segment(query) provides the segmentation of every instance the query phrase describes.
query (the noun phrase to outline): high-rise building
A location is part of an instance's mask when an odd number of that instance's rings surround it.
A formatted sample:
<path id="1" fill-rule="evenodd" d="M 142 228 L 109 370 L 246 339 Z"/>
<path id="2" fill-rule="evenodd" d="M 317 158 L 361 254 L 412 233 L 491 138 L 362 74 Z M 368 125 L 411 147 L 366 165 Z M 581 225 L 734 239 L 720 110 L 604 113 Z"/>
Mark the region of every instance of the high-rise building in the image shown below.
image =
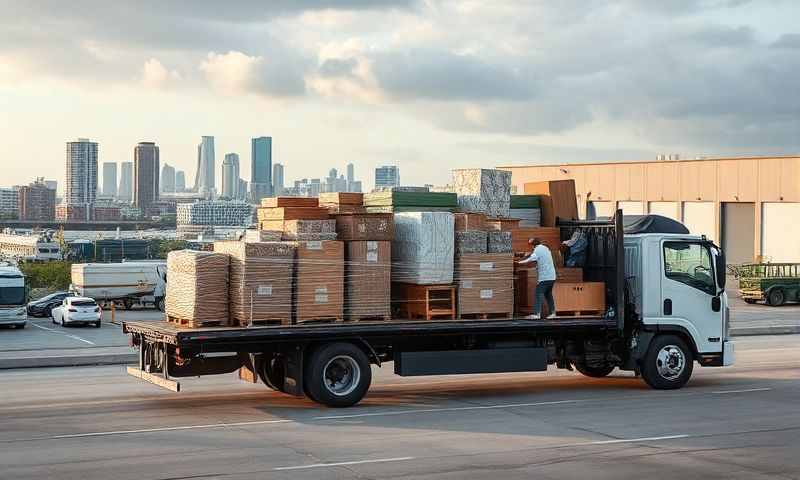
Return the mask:
<path id="1" fill-rule="evenodd" d="M 239 178 L 239 182 L 237 195 L 237 199 L 241 201 L 247 201 L 248 197 L 248 182 L 243 179 Z"/>
<path id="2" fill-rule="evenodd" d="M 19 213 L 18 217 L 20 220 L 35 221 L 52 221 L 55 217 L 55 208 L 56 190 L 48 187 L 43 178 L 38 178 L 36 181 L 26 186 L 19 187 L 18 195 Z"/>
<path id="3" fill-rule="evenodd" d="M 235 153 L 229 153 L 225 155 L 222 166 L 222 197 L 229 199 L 234 199 L 238 198 L 239 181 L 240 177 L 239 170 L 239 156 Z"/>
<path id="4" fill-rule="evenodd" d="M 146 215 L 149 208 L 154 202 L 158 202 L 159 194 L 159 176 L 160 168 L 159 147 L 153 142 L 141 142 L 134 148 L 134 206 Z"/>
<path id="5" fill-rule="evenodd" d="M 272 177 L 273 185 L 273 194 L 276 196 L 282 195 L 284 190 L 284 167 L 281 163 L 276 163 L 273 167 L 273 173 Z"/>
<path id="6" fill-rule="evenodd" d="M 131 202 L 133 199 L 133 162 L 122 162 L 121 166 L 119 187 L 118 192 L 118 199 L 125 202 Z"/>
<path id="7" fill-rule="evenodd" d="M 88 219 L 92 205 L 95 201 L 97 195 L 98 157 L 98 144 L 87 139 L 79 139 L 73 142 L 66 142 L 66 179 L 64 195 L 64 203 L 68 205 L 85 207 L 85 211 Z"/>
<path id="8" fill-rule="evenodd" d="M 259 203 L 263 197 L 272 196 L 272 137 L 263 137 L 251 138 L 251 178 L 250 187 L 253 203 Z"/>
<path id="9" fill-rule="evenodd" d="M 177 170 L 175 174 L 175 192 L 184 192 L 186 189 L 185 172 L 181 170 Z"/>
<path id="10" fill-rule="evenodd" d="M 346 191 L 350 191 L 350 192 L 354 191 L 352 188 L 353 182 L 355 181 L 354 170 L 354 164 L 352 163 L 348 163 L 346 167 L 346 172 L 347 176 L 346 180 L 347 182 Z"/>
<path id="11" fill-rule="evenodd" d="M 399 171 L 397 166 L 383 166 L 375 169 L 375 188 L 378 189 L 387 187 L 400 186 Z"/>
<path id="12" fill-rule="evenodd" d="M 198 146 L 198 151 L 197 172 L 195 178 L 195 190 L 208 198 L 214 197 L 216 189 L 215 182 L 215 159 L 214 136 L 202 136 L 201 142 Z"/>
<path id="13" fill-rule="evenodd" d="M 44 182 L 46 186 L 56 192 L 57 192 L 58 184 L 59 183 L 55 180 L 45 180 Z"/>
<path id="14" fill-rule="evenodd" d="M 17 218 L 19 209 L 19 189 L 16 187 L 12 187 L 8 188 L 0 188 L 0 217 L 9 218 Z"/>
<path id="15" fill-rule="evenodd" d="M 117 162 L 103 162 L 102 179 L 102 195 L 106 197 L 116 197 L 118 192 L 117 187 Z"/>
<path id="16" fill-rule="evenodd" d="M 176 193 L 176 173 L 175 168 L 166 163 L 162 166 L 161 174 L 160 187 L 162 193 Z"/>

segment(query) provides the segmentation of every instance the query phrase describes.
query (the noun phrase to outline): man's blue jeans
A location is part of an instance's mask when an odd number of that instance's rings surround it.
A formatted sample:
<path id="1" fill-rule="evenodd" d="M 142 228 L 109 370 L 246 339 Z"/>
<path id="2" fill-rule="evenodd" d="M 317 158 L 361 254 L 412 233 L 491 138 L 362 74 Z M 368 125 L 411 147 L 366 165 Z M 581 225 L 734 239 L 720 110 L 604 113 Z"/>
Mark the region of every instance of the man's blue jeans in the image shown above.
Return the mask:
<path id="1" fill-rule="evenodd" d="M 541 315 L 541 307 L 544 299 L 546 299 L 548 307 L 549 314 L 555 314 L 555 304 L 552 292 L 555 281 L 551 280 L 537 282 L 535 294 L 535 300 L 533 313 L 537 315 Z"/>

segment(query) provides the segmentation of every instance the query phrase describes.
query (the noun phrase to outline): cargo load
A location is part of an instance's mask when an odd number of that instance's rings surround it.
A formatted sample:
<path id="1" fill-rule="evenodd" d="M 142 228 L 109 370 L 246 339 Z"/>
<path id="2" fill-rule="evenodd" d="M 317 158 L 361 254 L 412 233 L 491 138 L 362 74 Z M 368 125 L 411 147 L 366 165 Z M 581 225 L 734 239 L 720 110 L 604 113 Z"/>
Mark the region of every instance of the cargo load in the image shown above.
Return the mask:
<path id="1" fill-rule="evenodd" d="M 511 171 L 488 169 L 453 169 L 452 174 L 454 191 L 457 195 L 459 208 L 465 211 L 485 213 L 489 216 L 500 217 L 509 217 L 511 194 Z"/>
<path id="2" fill-rule="evenodd" d="M 344 244 L 339 241 L 309 241 L 307 242 L 293 242 L 297 247 L 295 269 L 295 284 L 293 300 L 295 323 L 301 323 L 312 321 L 342 321 L 343 314 Z"/>
<path id="3" fill-rule="evenodd" d="M 330 218 L 329 212 L 326 208 L 318 207 L 276 207 L 265 208 L 258 208 L 257 215 L 260 222 L 271 220 L 325 220 Z"/>
<path id="4" fill-rule="evenodd" d="M 454 214 L 454 227 L 455 231 L 461 231 L 476 230 L 485 231 L 489 229 L 486 224 L 487 220 L 486 215 L 482 213 L 470 212 L 458 212 Z"/>
<path id="5" fill-rule="evenodd" d="M 390 241 L 394 239 L 394 222 L 392 213 L 374 213 L 370 214 L 335 215 L 335 228 L 339 240 L 354 241 L 372 240 L 377 241 Z"/>
<path id="6" fill-rule="evenodd" d="M 389 320 L 391 316 L 391 241 L 373 241 L 345 241 L 345 288 L 344 311 L 345 319 L 351 321 L 362 320 Z"/>
<path id="7" fill-rule="evenodd" d="M 557 226 L 556 219 L 560 218 L 564 220 L 577 220 L 578 216 L 577 199 L 574 179 L 566 180 L 549 181 L 526 183 L 524 185 L 524 194 L 540 195 L 541 211 L 541 225 L 545 227 L 553 227 Z"/>
<path id="8" fill-rule="evenodd" d="M 281 196 L 278 197 L 269 197 L 261 199 L 261 206 L 266 208 L 287 207 L 319 207 L 319 199 L 311 197 Z"/>
<path id="9" fill-rule="evenodd" d="M 454 231 L 453 213 L 444 212 L 407 212 L 394 214 L 395 230 L 395 237 L 392 247 L 392 281 L 416 284 L 451 284 L 453 279 Z"/>
<path id="10" fill-rule="evenodd" d="M 245 230 L 245 234 L 242 241 L 249 242 L 262 242 L 281 241 L 283 234 L 282 229 L 272 230 L 261 229 L 259 230 L 247 229 L 249 230 Z"/>
<path id="11" fill-rule="evenodd" d="M 488 218 L 486 222 L 487 230 L 504 231 L 512 231 L 520 227 L 520 220 L 513 218 Z"/>
<path id="12" fill-rule="evenodd" d="M 249 243 L 234 241 L 221 241 L 214 244 L 215 252 L 224 253 L 230 256 L 230 270 L 229 291 L 231 324 L 242 326 L 269 324 L 277 324 L 286 325 L 291 323 L 292 307 L 292 286 L 294 267 L 295 245 L 283 242 L 269 242 Z"/>
<path id="13" fill-rule="evenodd" d="M 513 255 L 508 252 L 498 254 L 465 254 L 456 257 L 454 274 L 457 288 L 457 310 L 459 318 L 470 316 L 481 318 L 509 318 L 513 316 L 514 304 L 514 287 L 513 280 L 514 266 Z"/>
<path id="14" fill-rule="evenodd" d="M 327 204 L 348 205 L 363 205 L 363 193 L 355 192 L 325 192 L 319 194 L 319 205 Z"/>
<path id="15" fill-rule="evenodd" d="M 166 293 L 165 309 L 168 320 L 192 328 L 207 326 L 229 326 L 229 255 L 221 253 L 181 250 L 169 252 L 167 260 L 168 278 Z"/>
<path id="16" fill-rule="evenodd" d="M 455 256 L 466 254 L 483 254 L 487 253 L 487 232 L 478 230 L 470 230 L 468 231 L 456 231 L 454 239 Z"/>
<path id="17" fill-rule="evenodd" d="M 286 240 L 316 241 L 323 240 L 337 240 L 335 219 L 329 219 L 325 220 L 267 220 L 260 223 L 263 230 L 278 230 L 282 232 L 281 239 Z"/>
<path id="18" fill-rule="evenodd" d="M 458 206 L 456 193 L 446 192 L 431 192 L 383 191 L 363 194 L 363 202 L 365 207 L 433 207 L 453 209 Z"/>
<path id="19" fill-rule="evenodd" d="M 487 234 L 487 253 L 513 253 L 512 232 L 510 231 L 489 231 Z"/>

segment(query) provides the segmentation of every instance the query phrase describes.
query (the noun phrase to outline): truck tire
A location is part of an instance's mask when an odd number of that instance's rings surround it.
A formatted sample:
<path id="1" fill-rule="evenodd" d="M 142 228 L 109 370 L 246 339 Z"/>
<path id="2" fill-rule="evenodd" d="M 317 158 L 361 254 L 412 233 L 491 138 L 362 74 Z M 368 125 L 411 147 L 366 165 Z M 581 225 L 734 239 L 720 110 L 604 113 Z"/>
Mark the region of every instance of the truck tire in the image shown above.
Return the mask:
<path id="1" fill-rule="evenodd" d="M 331 407 L 349 407 L 359 402 L 366 393 L 371 383 L 371 370 L 369 361 L 366 354 L 362 350 L 350 343 L 341 342 L 324 345 L 314 351 L 306 364 L 304 375 L 304 389 L 307 395 L 313 400 Z"/>
<path id="2" fill-rule="evenodd" d="M 164 312 L 165 310 L 165 301 L 164 297 L 160 297 L 156 299 L 155 306 L 159 311 Z"/>
<path id="3" fill-rule="evenodd" d="M 785 302 L 785 291 L 781 288 L 773 288 L 770 292 L 768 296 L 768 304 L 773 307 L 782 306 Z"/>
<path id="4" fill-rule="evenodd" d="M 602 378 L 607 376 L 614 370 L 615 366 L 611 365 L 599 366 L 589 366 L 581 364 L 574 364 L 575 368 L 582 374 L 588 377 L 597 378 Z"/>
<path id="5" fill-rule="evenodd" d="M 282 359 L 272 357 L 261 362 L 261 367 L 258 373 L 263 383 L 273 390 L 281 392 L 284 392 L 285 372 L 285 368 Z"/>
<path id="6" fill-rule="evenodd" d="M 649 347 L 641 368 L 642 379 L 651 387 L 660 390 L 675 389 L 683 387 L 688 381 L 693 371 L 693 353 L 684 340 L 674 335 L 662 335 L 654 338 Z"/>

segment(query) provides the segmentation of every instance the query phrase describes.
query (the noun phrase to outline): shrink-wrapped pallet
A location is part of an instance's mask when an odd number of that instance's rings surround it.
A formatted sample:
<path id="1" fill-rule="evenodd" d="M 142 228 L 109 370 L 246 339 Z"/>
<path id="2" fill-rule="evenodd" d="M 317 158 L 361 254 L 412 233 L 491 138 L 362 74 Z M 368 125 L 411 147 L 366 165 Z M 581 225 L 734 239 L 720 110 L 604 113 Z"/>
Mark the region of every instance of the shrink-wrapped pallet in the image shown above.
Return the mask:
<path id="1" fill-rule="evenodd" d="M 455 231 L 464 231 L 475 230 L 486 231 L 488 228 L 486 224 L 487 218 L 485 214 L 476 212 L 459 212 L 454 214 L 454 227 Z"/>
<path id="2" fill-rule="evenodd" d="M 303 241 L 295 243 L 297 247 L 297 253 L 295 266 L 294 311 L 295 322 L 300 323 L 317 320 L 342 320 L 343 312 L 344 244 L 340 241 Z"/>
<path id="3" fill-rule="evenodd" d="M 181 250 L 168 253 L 167 262 L 167 283 L 165 305 L 165 312 L 169 320 L 191 327 L 214 326 L 229 326 L 228 302 L 229 256 L 222 253 Z"/>
<path id="4" fill-rule="evenodd" d="M 487 238 L 487 253 L 513 253 L 512 242 L 512 231 L 489 231 Z"/>
<path id="5" fill-rule="evenodd" d="M 279 230 L 257 230 L 247 229 L 245 233 L 243 240 L 246 242 L 261 242 L 280 241 L 282 238 L 283 232 Z"/>
<path id="6" fill-rule="evenodd" d="M 391 241 L 347 241 L 345 249 L 345 298 L 344 311 L 346 320 L 388 319 L 391 313 L 390 308 L 391 286 Z"/>
<path id="7" fill-rule="evenodd" d="M 364 194 L 364 206 L 369 207 L 387 206 L 396 207 L 426 207 L 453 208 L 457 207 L 457 198 L 455 193 L 445 192 L 419 192 L 397 191 L 384 191 Z"/>
<path id="8" fill-rule="evenodd" d="M 452 284 L 453 272 L 454 240 L 454 222 L 452 213 L 444 212 L 406 212 L 394 214 L 395 230 L 395 239 L 392 245 L 392 281 L 416 284 Z"/>
<path id="9" fill-rule="evenodd" d="M 487 253 L 487 231 L 470 230 L 468 231 L 456 231 L 454 239 L 455 256 L 466 254 L 470 254 Z"/>
<path id="10" fill-rule="evenodd" d="M 509 253 L 499 253 L 497 254 L 467 254 L 456 257 L 454 273 L 457 287 L 457 311 L 459 316 L 466 315 L 478 315 L 485 314 L 495 316 L 509 317 L 513 314 L 514 298 L 514 268 L 513 255 Z"/>
<path id="11" fill-rule="evenodd" d="M 287 324 L 291 323 L 293 267 L 296 247 L 292 243 L 280 242 L 265 242 L 251 243 L 232 241 L 215 242 L 215 251 L 230 255 L 230 313 L 232 323 L 244 326 L 255 324 L 273 323 Z"/>
<path id="12" fill-rule="evenodd" d="M 394 222 L 392 213 L 376 213 L 372 214 L 352 215 L 335 215 L 335 228 L 340 240 L 355 241 L 369 240 L 380 241 L 391 241 L 394 237 Z"/>
<path id="13" fill-rule="evenodd" d="M 502 170 L 490 169 L 456 169 L 452 171 L 454 192 L 458 195 L 458 207 L 465 211 L 478 212 L 497 217 L 507 217 L 509 214 L 511 194 L 511 172 Z"/>
<path id="14" fill-rule="evenodd" d="M 336 221 L 332 219 L 326 220 L 267 220 L 261 222 L 261 228 L 265 230 L 280 230 L 282 234 L 281 240 L 299 240 L 303 241 L 324 240 L 336 240 Z"/>
<path id="15" fill-rule="evenodd" d="M 539 227 L 541 223 L 541 212 L 539 208 L 521 208 L 517 209 L 513 208 L 509 210 L 511 218 L 516 218 L 520 220 L 519 227 Z"/>

